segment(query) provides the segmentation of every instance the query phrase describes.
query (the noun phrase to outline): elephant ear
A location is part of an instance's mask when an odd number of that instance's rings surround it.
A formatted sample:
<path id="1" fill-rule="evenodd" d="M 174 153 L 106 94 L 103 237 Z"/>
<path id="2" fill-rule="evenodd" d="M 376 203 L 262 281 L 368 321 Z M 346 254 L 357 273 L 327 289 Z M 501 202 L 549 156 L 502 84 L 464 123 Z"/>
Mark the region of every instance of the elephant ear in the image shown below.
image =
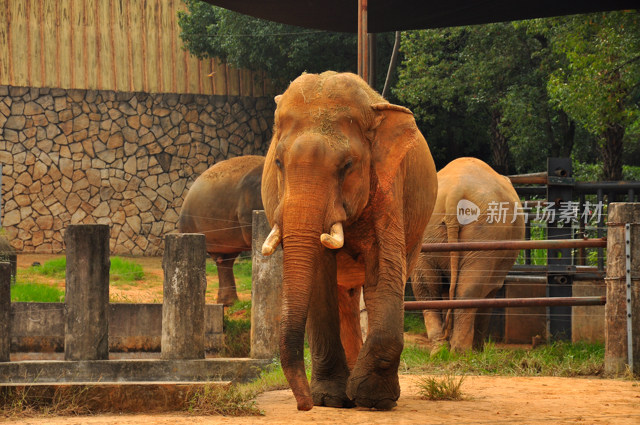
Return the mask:
<path id="1" fill-rule="evenodd" d="M 426 144 L 425 139 L 418 129 L 412 112 L 404 107 L 388 103 L 376 103 L 371 106 L 375 113 L 374 124 L 370 130 L 374 133 L 372 137 L 372 156 L 376 174 L 378 178 L 378 184 L 383 191 L 388 191 L 396 178 L 399 168 L 408 152 L 421 144 Z"/>

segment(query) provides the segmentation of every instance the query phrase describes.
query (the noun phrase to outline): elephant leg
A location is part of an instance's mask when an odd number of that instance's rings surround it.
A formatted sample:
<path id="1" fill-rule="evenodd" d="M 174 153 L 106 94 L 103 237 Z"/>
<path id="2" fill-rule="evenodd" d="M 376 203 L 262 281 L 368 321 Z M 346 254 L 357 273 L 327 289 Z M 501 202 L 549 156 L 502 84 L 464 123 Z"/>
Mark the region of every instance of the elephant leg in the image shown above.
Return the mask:
<path id="1" fill-rule="evenodd" d="M 342 344 L 344 348 L 349 370 L 352 370 L 355 364 L 362 345 L 362 335 L 360 321 L 360 308 L 361 288 L 357 288 L 349 289 L 338 286 L 338 293 L 340 317 L 340 333 Z"/>
<path id="2" fill-rule="evenodd" d="M 349 371 L 341 339 L 341 312 L 339 312 L 339 290 L 337 285 L 331 284 L 324 288 L 320 284 L 314 287 L 309 308 L 307 326 L 308 338 L 312 359 L 312 376 L 310 388 L 314 405 L 332 407 L 353 407 L 353 402 L 346 396 L 346 387 Z M 359 301 L 359 296 L 353 298 Z M 321 277 L 319 281 L 327 279 Z"/>
<path id="3" fill-rule="evenodd" d="M 413 274 L 411 284 L 416 300 L 421 301 L 441 299 L 442 285 L 442 277 L 439 270 L 436 269 L 434 265 L 422 263 L 419 263 L 418 268 Z M 430 341 L 435 342 L 443 337 L 443 323 L 441 310 L 425 309 L 423 314 L 427 335 Z"/>
<path id="4" fill-rule="evenodd" d="M 233 271 L 233 265 L 239 253 L 234 253 L 230 254 L 224 254 L 214 257 L 216 261 L 218 271 L 219 283 L 219 288 L 217 298 L 217 303 L 222 304 L 225 306 L 230 306 L 238 299 Z"/>
<path id="5" fill-rule="evenodd" d="M 489 308 L 479 309 L 477 312 L 475 324 L 473 347 L 474 350 L 482 350 L 485 342 L 488 338 L 489 334 L 489 326 L 493 309 Z M 497 289 L 492 291 L 485 297 L 489 299 L 494 298 L 498 290 Z"/>
<path id="6" fill-rule="evenodd" d="M 484 299 L 495 294 L 501 285 L 498 281 L 497 283 L 492 272 L 480 273 L 475 270 L 483 270 L 482 266 L 486 269 L 488 264 L 491 266 L 490 262 L 484 262 L 474 261 L 463 266 L 459 276 L 456 292 L 456 299 Z M 488 326 L 488 316 L 483 314 L 477 309 L 457 309 L 454 313 L 453 329 L 450 341 L 451 348 L 456 351 L 463 351 L 471 349 L 478 346 L 473 341 L 479 341 L 485 335 L 476 335 L 476 329 Z"/>

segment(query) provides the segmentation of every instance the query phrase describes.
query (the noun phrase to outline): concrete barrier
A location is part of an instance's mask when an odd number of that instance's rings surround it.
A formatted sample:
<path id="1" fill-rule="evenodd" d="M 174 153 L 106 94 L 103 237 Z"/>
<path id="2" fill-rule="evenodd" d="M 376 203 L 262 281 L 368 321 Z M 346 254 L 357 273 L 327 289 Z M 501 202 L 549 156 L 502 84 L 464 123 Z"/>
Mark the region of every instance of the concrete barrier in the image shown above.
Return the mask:
<path id="1" fill-rule="evenodd" d="M 11 303 L 11 352 L 64 352 L 64 303 L 37 303 Z M 161 352 L 162 317 L 162 304 L 137 304 L 111 303 L 108 308 L 109 332 L 109 352 Z M 205 352 L 210 353 L 218 353 L 223 345 L 223 306 L 219 304 L 206 304 L 204 311 Z"/>

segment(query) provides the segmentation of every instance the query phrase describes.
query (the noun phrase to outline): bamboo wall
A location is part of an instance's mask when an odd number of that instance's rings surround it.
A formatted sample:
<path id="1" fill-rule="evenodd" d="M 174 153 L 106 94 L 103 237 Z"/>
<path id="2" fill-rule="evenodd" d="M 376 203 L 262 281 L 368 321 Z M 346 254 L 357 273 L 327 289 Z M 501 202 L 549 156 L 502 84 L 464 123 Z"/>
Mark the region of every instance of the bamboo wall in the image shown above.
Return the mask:
<path id="1" fill-rule="evenodd" d="M 52 87 L 70 89 L 90 89 L 156 93 L 185 93 L 258 97 L 270 94 L 270 87 L 261 74 L 231 68 L 214 59 L 198 60 L 182 49 L 176 11 L 186 9 L 181 0 L 1 0 L 0 5 L 0 85 L 35 87 Z"/>

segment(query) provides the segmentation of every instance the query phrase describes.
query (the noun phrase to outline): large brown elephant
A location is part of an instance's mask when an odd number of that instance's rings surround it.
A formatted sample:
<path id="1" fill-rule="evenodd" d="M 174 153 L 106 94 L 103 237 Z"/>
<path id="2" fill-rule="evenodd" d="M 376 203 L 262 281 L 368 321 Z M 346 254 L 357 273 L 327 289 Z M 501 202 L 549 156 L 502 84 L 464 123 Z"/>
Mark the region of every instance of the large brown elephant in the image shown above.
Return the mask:
<path id="1" fill-rule="evenodd" d="M 219 283 L 217 302 L 228 306 L 238 299 L 233 271 L 233 265 L 238 255 L 243 251 L 251 250 L 252 234 L 252 211 L 263 209 L 260 192 L 264 157 L 247 155 L 230 159 L 216 163 L 196 179 L 187 194 L 181 209 L 178 225 L 179 231 L 183 233 L 201 233 L 205 235 L 207 252 L 216 262 L 218 271 Z"/>
<path id="2" fill-rule="evenodd" d="M 406 108 L 390 104 L 354 74 L 328 72 L 321 74 L 304 74 L 293 81 L 284 94 L 276 97 L 274 136 L 266 157 L 261 194 L 272 230 L 263 247 L 263 253 L 269 255 L 281 241 L 284 252 L 283 291 L 280 350 L 282 368 L 295 396 L 299 410 L 310 410 L 314 404 L 335 407 L 361 406 L 382 409 L 392 409 L 399 396 L 398 369 L 403 343 L 403 305 L 404 283 L 417 260 L 422 234 L 431 213 L 436 195 L 436 171 L 427 143 L 417 128 L 412 113 Z M 359 321 L 361 287 L 369 316 L 368 335 L 363 345 Z M 303 356 L 305 325 L 312 356 L 312 377 L 310 386 L 305 374 Z"/>
<path id="3" fill-rule="evenodd" d="M 438 172 L 438 193 L 436 205 L 424 235 L 424 243 L 506 240 L 523 240 L 525 231 L 524 219 L 517 194 L 508 178 L 497 173 L 488 165 L 481 160 L 466 157 L 454 160 Z M 421 253 L 412 277 L 412 287 L 417 300 L 439 299 L 490 298 L 495 296 L 518 255 L 518 251 L 467 251 L 463 252 L 440 253 L 430 252 Z M 453 313 L 436 310 L 424 310 L 424 317 L 428 338 L 434 342 L 449 340 L 451 348 L 458 351 L 482 347 L 488 330 L 490 309 L 456 309 Z"/>

